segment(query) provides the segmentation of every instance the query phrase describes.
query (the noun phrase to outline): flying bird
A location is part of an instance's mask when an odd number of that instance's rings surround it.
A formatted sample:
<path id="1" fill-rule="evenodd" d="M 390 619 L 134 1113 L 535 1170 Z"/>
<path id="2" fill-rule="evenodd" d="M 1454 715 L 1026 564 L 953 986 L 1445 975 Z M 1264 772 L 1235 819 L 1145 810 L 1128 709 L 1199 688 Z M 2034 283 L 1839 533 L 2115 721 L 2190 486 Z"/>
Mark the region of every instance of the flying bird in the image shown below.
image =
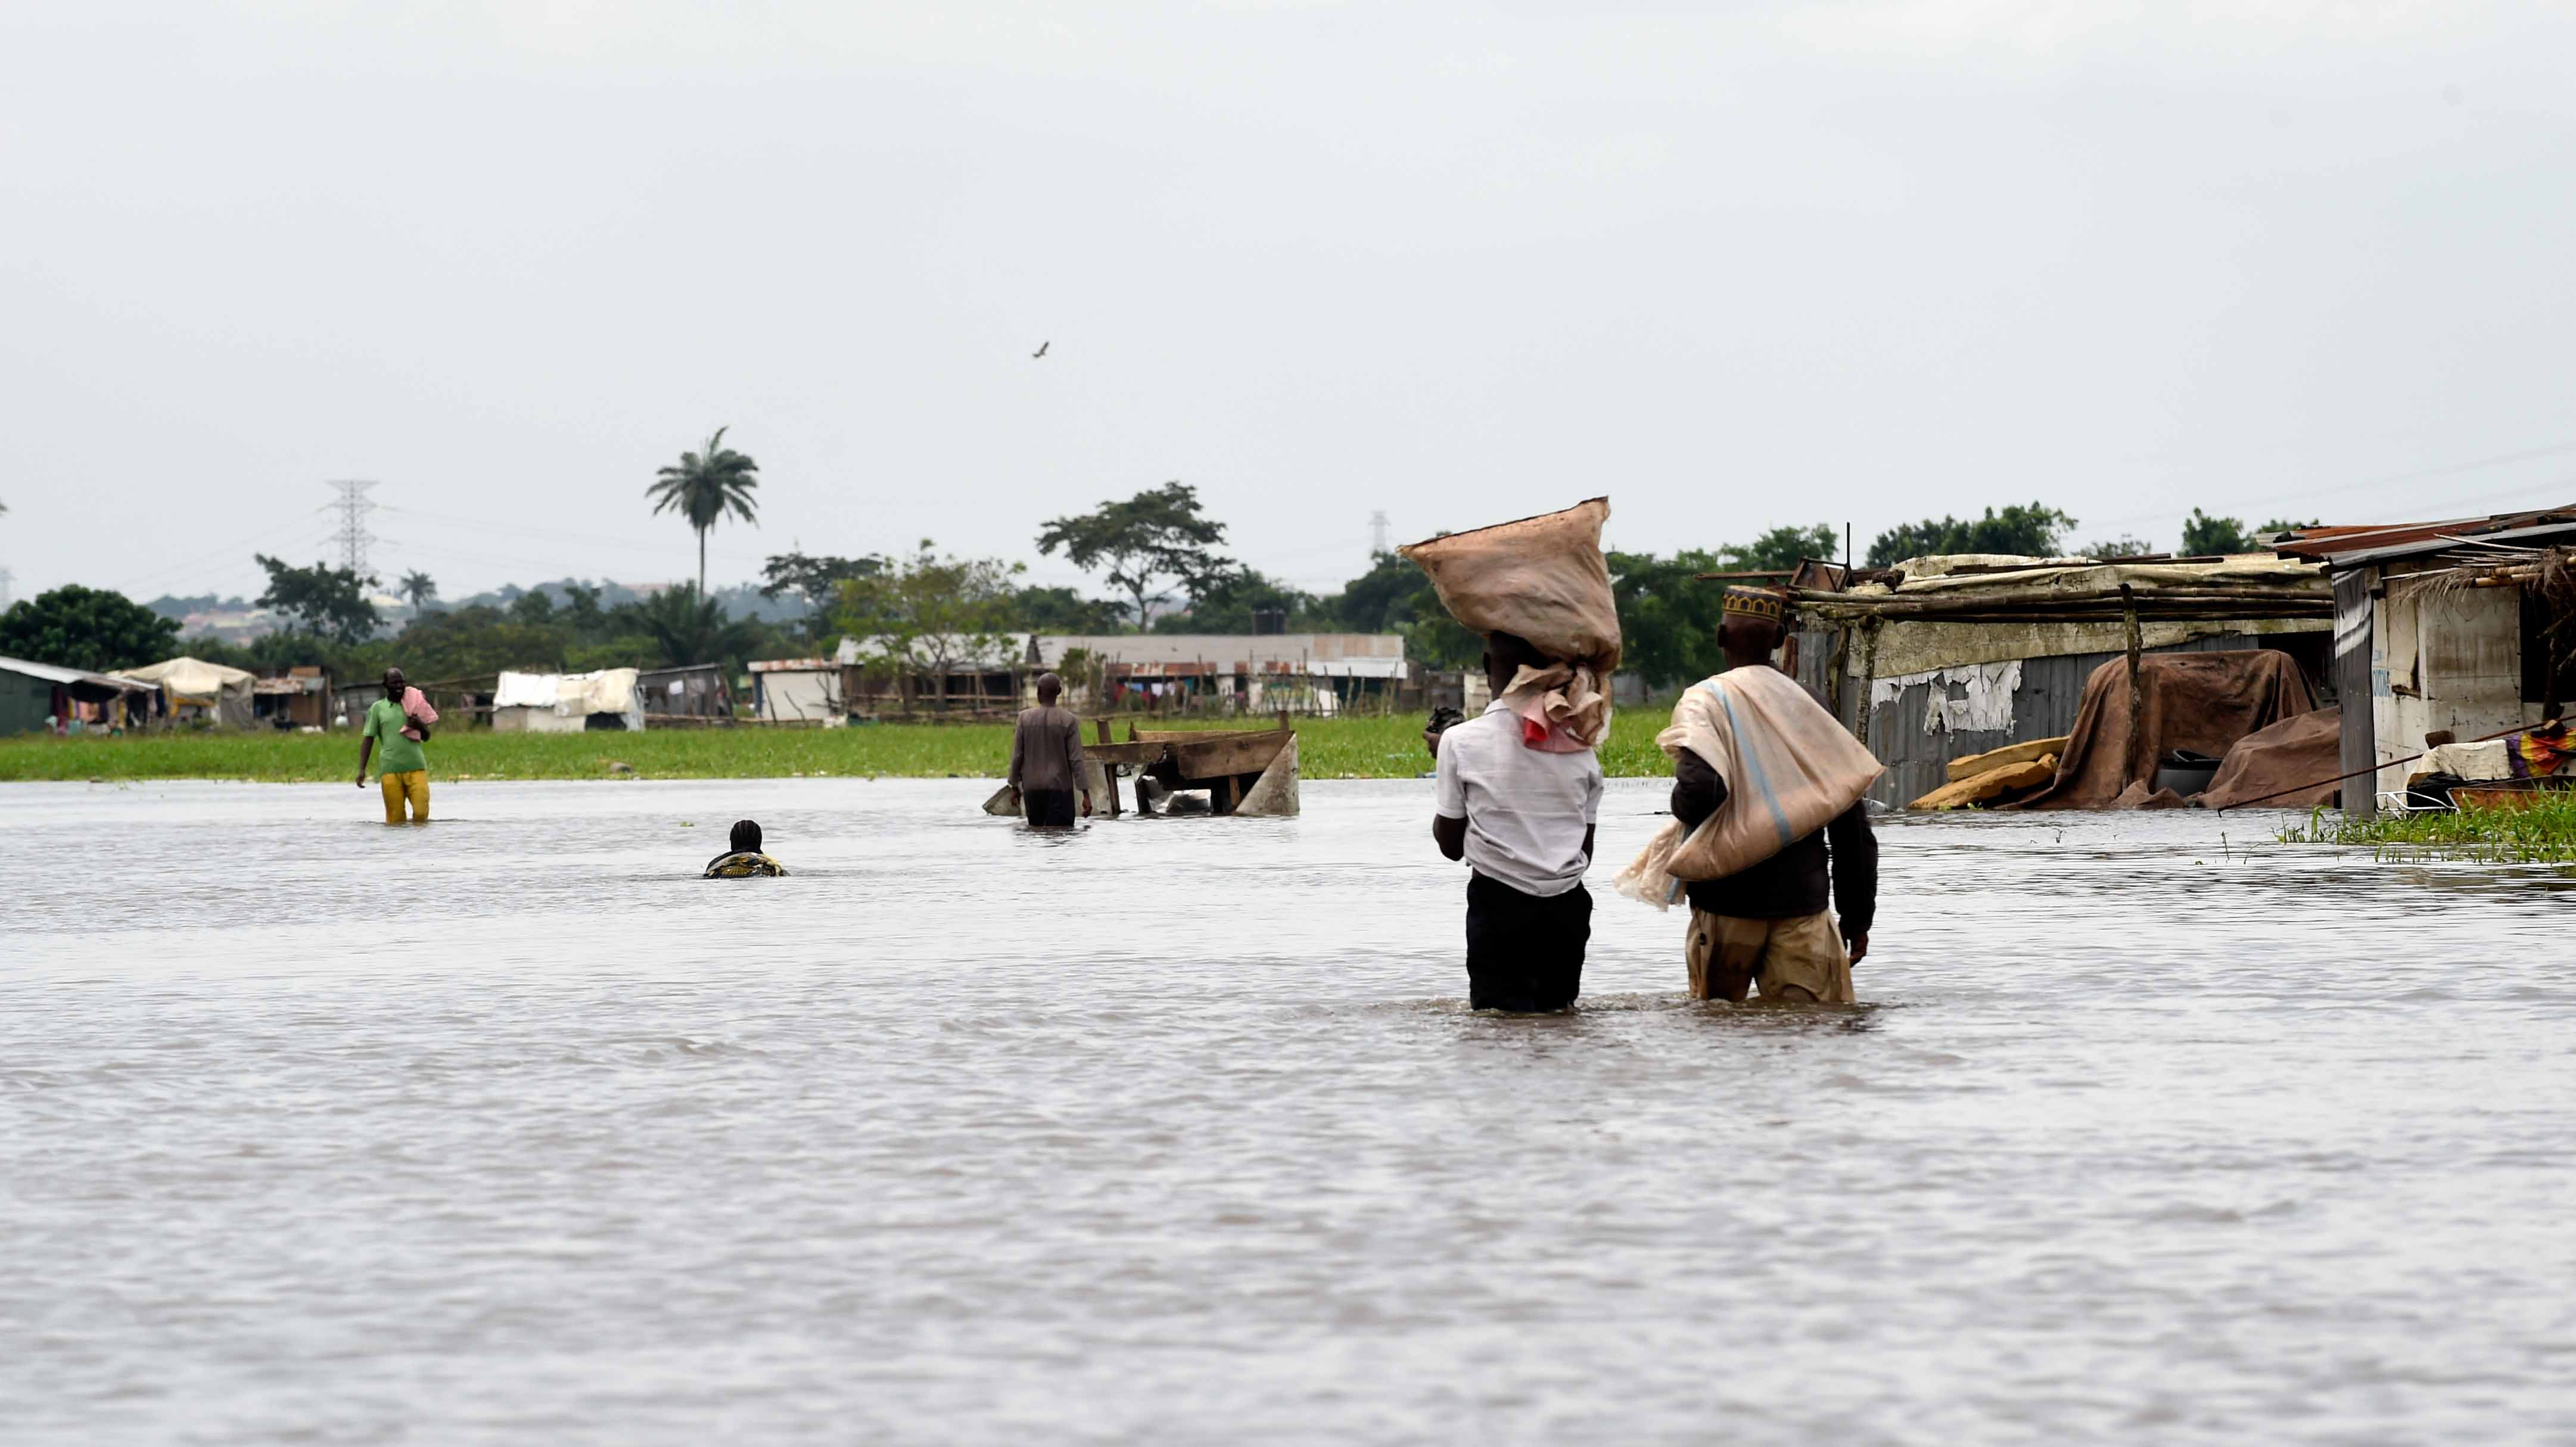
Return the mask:
<path id="1" fill-rule="evenodd" d="M 1036 352 L 1032 354 L 1033 359 L 1042 358 L 1046 355 L 1048 348 L 1051 344 L 1051 341 L 1044 341 Z"/>

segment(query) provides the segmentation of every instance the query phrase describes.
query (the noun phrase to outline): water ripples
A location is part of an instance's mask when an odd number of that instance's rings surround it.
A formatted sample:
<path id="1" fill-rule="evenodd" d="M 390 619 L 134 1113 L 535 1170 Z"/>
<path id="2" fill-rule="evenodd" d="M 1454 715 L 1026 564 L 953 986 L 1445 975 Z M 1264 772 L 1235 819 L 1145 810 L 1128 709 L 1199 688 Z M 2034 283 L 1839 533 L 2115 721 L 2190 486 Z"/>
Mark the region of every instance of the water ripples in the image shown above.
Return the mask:
<path id="1" fill-rule="evenodd" d="M 1885 826 L 1885 897 L 1857 1008 L 1745 1010 L 1682 998 L 1681 918 L 1600 895 L 1581 1011 L 1503 1019 L 1463 1009 L 1461 874 L 1430 849 L 1426 782 L 1311 784 L 1300 821 L 1122 820 L 1048 840 L 973 815 L 979 784 L 812 781 L 443 785 L 431 827 L 385 830 L 359 791 L 234 785 L 12 786 L 0 795 L 0 836 L 16 859 L 77 860 L 12 897 L 0 949 L 0 1390 L 11 1442 L 1392 1441 L 2551 1439 L 2569 1424 L 2568 1035 L 2576 1005 L 2568 874 L 2544 868 L 2405 864 L 2272 844 L 2261 816 L 1950 818 Z M 709 883 L 691 877 L 737 816 L 760 817 L 793 878 Z M 1612 867 L 1654 827 L 1655 788 L 1614 784 L 1600 834 Z"/>

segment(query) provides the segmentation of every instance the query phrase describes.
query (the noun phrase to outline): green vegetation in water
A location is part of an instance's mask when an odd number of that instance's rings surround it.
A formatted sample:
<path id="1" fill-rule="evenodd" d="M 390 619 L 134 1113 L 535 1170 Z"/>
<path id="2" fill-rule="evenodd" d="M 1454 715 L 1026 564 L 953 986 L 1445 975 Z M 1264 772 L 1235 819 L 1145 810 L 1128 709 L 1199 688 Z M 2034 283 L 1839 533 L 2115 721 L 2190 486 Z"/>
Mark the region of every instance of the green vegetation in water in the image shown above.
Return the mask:
<path id="1" fill-rule="evenodd" d="M 2526 809 L 2477 809 L 2388 814 L 2362 819 L 2315 811 L 2304 825 L 2286 825 L 2277 836 L 2284 843 L 2370 847 L 2377 859 L 2401 862 L 2430 859 L 2501 863 L 2576 863 L 2576 792 L 2558 793 Z"/>
<path id="2" fill-rule="evenodd" d="M 1000 778 L 1007 768 L 1011 725 L 858 724 L 838 729 L 731 728 L 561 734 L 499 733 L 481 729 L 437 732 L 428 749 L 435 779 L 592 779 L 608 777 L 615 762 L 647 778 L 751 778 L 808 776 Z M 345 782 L 355 778 L 359 741 L 347 730 L 327 734 L 182 732 L 61 738 L 39 734 L 0 739 L 0 781 L 212 779 L 270 782 Z M 1417 715 L 1297 720 L 1301 775 L 1307 779 L 1412 777 L 1431 768 Z M 1670 770 L 1653 741 L 1669 711 L 1650 707 L 1619 712 L 1600 758 L 1613 777 L 1666 775 Z M 1235 727 L 1234 721 L 1172 719 L 1167 728 Z M 1113 726 L 1123 738 L 1127 719 Z"/>

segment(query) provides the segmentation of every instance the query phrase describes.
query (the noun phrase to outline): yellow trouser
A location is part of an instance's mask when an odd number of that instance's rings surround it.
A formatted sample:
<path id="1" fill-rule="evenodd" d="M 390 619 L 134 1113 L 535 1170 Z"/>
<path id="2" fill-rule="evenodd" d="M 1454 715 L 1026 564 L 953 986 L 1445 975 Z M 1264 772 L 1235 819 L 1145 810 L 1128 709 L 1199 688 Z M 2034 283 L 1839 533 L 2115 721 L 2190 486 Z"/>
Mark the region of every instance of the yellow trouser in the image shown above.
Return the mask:
<path id="1" fill-rule="evenodd" d="M 1765 999 L 1790 998 L 1829 1003 L 1851 1003 L 1854 999 L 1848 952 L 1830 911 L 1782 919 L 1744 919 L 1710 914 L 1693 909 L 1686 951 L 1692 997 L 1699 999 L 1727 999 L 1740 1003 L 1755 986 Z"/>
<path id="2" fill-rule="evenodd" d="M 385 772 L 380 774 L 379 779 L 383 795 L 387 824 L 403 823 L 405 803 L 408 799 L 412 820 L 425 822 L 429 816 L 429 787 L 426 769 L 399 773 Z"/>

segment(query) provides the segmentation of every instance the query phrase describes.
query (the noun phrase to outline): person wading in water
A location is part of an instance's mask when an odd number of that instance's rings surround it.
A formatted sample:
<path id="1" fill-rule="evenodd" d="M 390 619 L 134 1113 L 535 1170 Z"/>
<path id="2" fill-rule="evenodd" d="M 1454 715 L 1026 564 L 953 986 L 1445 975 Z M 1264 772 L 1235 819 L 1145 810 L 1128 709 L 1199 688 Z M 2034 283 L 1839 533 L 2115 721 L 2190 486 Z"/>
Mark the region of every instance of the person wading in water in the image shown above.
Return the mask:
<path id="1" fill-rule="evenodd" d="M 1007 780 L 1016 806 L 1022 807 L 1027 824 L 1034 826 L 1069 827 L 1076 823 L 1075 800 L 1079 793 L 1081 814 L 1087 817 L 1093 808 L 1090 793 L 1083 783 L 1080 721 L 1072 712 L 1055 706 L 1063 685 L 1056 673 L 1042 673 L 1034 683 L 1039 705 L 1018 714 Z"/>
<path id="2" fill-rule="evenodd" d="M 1731 875 L 1686 884 L 1692 915 L 1686 948 L 1692 996 L 1741 1002 L 1756 983 L 1765 1000 L 1848 1003 L 1853 1000 L 1851 966 L 1865 956 L 1875 912 L 1878 852 L 1864 803 L 1856 801 L 1826 824 Z M 1717 637 L 1729 669 L 1772 668 L 1771 655 L 1784 637 L 1784 601 L 1779 594 L 1753 588 L 1728 587 Z M 1677 752 L 1670 808 L 1684 828 L 1696 828 L 1727 803 L 1730 785 L 1711 761 L 1685 746 Z M 1802 688 L 1788 707 L 1813 709 L 1813 724 L 1841 735 L 1841 725 Z M 1832 899 L 1840 914 L 1839 933 L 1827 907 L 1829 876 Z"/>
<path id="3" fill-rule="evenodd" d="M 756 821 L 745 819 L 732 824 L 729 836 L 729 852 L 718 856 L 707 864 L 702 877 L 709 878 L 782 877 L 787 873 L 778 861 L 764 852 L 762 828 Z"/>
<path id="4" fill-rule="evenodd" d="M 406 677 L 399 667 L 388 667 L 382 676 L 383 697 L 370 705 L 363 722 L 361 754 L 355 783 L 363 789 L 371 756 L 377 765 L 387 824 L 403 823 L 407 803 L 412 821 L 425 822 L 429 816 L 429 786 L 424 748 L 436 715 L 424 719 L 406 711 Z"/>
<path id="5" fill-rule="evenodd" d="M 1471 865 L 1465 924 L 1471 1007 L 1533 1013 L 1565 1009 L 1578 997 L 1593 902 L 1581 882 L 1593 852 L 1595 823 L 1604 787 L 1596 752 L 1589 747 L 1543 748 L 1524 734 L 1524 718 L 1502 700 L 1523 665 L 1542 670 L 1551 665 L 1530 643 L 1509 633 L 1488 633 L 1485 664 L 1495 701 L 1477 718 L 1450 726 L 1436 737 L 1434 840 L 1444 857 Z"/>

